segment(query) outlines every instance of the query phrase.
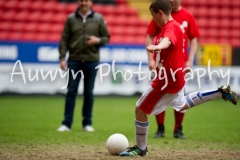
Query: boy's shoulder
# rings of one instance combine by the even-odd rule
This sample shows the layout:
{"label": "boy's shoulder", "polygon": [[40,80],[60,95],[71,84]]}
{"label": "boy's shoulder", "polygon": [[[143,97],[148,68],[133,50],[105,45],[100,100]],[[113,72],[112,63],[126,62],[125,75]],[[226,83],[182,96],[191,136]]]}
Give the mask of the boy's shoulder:
{"label": "boy's shoulder", "polygon": [[175,20],[174,19],[170,21],[163,26],[163,28],[167,29],[170,28],[176,29],[175,28],[182,30],[181,29],[179,23]]}

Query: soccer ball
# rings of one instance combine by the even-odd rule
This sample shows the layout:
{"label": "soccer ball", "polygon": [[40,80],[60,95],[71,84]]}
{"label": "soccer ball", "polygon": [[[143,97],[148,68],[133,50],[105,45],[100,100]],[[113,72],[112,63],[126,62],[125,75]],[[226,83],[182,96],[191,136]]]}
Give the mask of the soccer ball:
{"label": "soccer ball", "polygon": [[107,145],[107,149],[110,154],[113,155],[118,155],[122,152],[126,150],[127,147],[129,147],[129,143],[127,138],[122,134],[117,133],[112,135],[108,138],[106,145]]}

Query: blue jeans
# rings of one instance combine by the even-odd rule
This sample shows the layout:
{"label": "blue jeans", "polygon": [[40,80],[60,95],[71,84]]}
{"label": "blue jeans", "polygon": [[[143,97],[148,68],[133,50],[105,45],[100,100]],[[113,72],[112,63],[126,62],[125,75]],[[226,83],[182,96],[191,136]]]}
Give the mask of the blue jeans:
{"label": "blue jeans", "polygon": [[[78,93],[78,88],[80,81],[82,73],[83,73],[84,77],[83,79],[84,81],[84,90],[83,94],[84,100],[83,98],[82,115],[83,118],[82,123],[83,127],[87,125],[92,125],[92,113],[94,98],[93,92],[96,74],[97,74],[97,69],[94,68],[100,63],[98,62],[86,62],[74,61],[70,61],[68,62],[69,74],[69,79],[67,89],[68,87],[68,91],[66,95],[65,107],[64,116],[64,120],[61,124],[68,126],[70,129],[73,121],[73,117],[75,105],[76,97]],[[74,80],[72,73],[73,70],[75,75],[80,69],[82,72],[79,72]]]}

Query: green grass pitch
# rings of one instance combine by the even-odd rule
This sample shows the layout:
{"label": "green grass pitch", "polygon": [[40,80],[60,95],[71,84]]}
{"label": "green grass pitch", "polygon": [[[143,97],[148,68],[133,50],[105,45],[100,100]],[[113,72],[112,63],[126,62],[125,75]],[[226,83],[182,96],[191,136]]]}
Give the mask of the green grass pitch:
{"label": "green grass pitch", "polygon": [[[110,155],[106,149],[106,141],[109,136],[115,133],[122,133],[128,138],[130,145],[135,145],[134,124],[134,108],[138,97],[96,97],[94,102],[93,125],[96,131],[93,133],[82,132],[81,127],[81,112],[82,98],[80,95],[77,99],[74,117],[74,121],[71,132],[66,132],[62,133],[55,131],[60,125],[63,118],[64,100],[64,96],[0,96],[0,159],[137,159],[135,158],[122,158]],[[156,139],[152,138],[157,128],[155,117],[149,117],[150,125],[147,142],[149,150],[149,154],[143,159],[240,159],[240,105],[234,106],[229,102],[219,99],[201,105],[187,111],[183,124],[183,131],[188,139],[182,140],[173,138],[173,131],[174,123],[173,110],[170,106],[167,110],[165,118],[166,138]]]}

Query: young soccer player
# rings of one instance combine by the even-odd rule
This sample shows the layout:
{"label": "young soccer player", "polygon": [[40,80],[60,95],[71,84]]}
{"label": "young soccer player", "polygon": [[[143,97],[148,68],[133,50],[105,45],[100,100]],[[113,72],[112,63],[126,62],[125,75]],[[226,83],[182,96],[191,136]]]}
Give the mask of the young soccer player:
{"label": "young soccer player", "polygon": [[[163,27],[161,33],[157,36],[157,40],[155,45],[151,45],[147,47],[148,51],[153,53],[153,56],[156,63],[157,77],[159,78],[155,78],[150,87],[145,91],[136,104],[135,115],[135,119],[136,145],[121,153],[120,152],[120,156],[133,156],[137,155],[144,156],[147,154],[148,150],[146,144],[147,140],[148,128],[148,119],[147,115],[156,115],[160,113],[165,110],[167,106],[172,106],[175,110],[180,111],[186,110],[193,107],[213,99],[222,98],[231,102],[236,105],[237,103],[237,97],[235,92],[231,91],[229,86],[225,87],[223,86],[218,89],[205,91],[194,92],[184,97],[183,88],[185,83],[184,78],[184,72],[180,71],[174,72],[178,69],[184,69],[185,63],[182,55],[183,53],[183,34],[180,28],[178,23],[171,17],[171,5],[169,0],[154,0],[150,6],[150,11],[153,19],[159,27]],[[171,74],[171,70],[176,74],[173,75]],[[167,79],[168,84],[166,85],[165,80]]]}
{"label": "young soccer player", "polygon": [[[182,0],[168,0],[170,1],[172,10],[171,15],[175,21],[176,20],[180,25],[181,30],[182,28],[184,40],[183,55],[183,59],[184,57],[186,67],[192,67],[193,65],[194,58],[197,48],[197,38],[200,34],[195,20],[192,14],[180,5]],[[182,131],[183,128],[182,123],[184,118],[185,112],[186,111],[180,112],[176,112],[178,111],[174,110],[175,123],[174,128],[174,137],[177,138],[182,138],[182,139],[186,138],[184,135]],[[161,28],[157,26],[156,22],[153,19],[149,24],[147,29],[146,46],[152,45],[154,41],[154,37],[157,36],[160,31]],[[165,137],[165,128],[164,124],[165,112],[164,110],[163,112],[157,115],[156,116],[156,121],[158,125],[158,128],[156,133],[153,137],[158,138]],[[152,53],[148,53],[148,62],[149,68],[150,70],[155,69],[155,63],[152,56]],[[190,47],[189,52],[188,50],[188,46]]]}

